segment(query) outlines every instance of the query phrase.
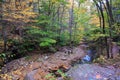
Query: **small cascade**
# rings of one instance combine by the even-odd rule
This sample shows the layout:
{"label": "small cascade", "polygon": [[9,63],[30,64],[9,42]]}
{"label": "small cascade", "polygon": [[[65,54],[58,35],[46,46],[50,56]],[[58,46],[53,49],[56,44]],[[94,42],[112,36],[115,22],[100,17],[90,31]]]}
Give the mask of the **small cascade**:
{"label": "small cascade", "polygon": [[93,61],[91,60],[93,60],[95,55],[95,51],[90,49],[88,51],[87,49],[87,54],[82,58],[81,62],[82,64],[85,63],[89,63]]}

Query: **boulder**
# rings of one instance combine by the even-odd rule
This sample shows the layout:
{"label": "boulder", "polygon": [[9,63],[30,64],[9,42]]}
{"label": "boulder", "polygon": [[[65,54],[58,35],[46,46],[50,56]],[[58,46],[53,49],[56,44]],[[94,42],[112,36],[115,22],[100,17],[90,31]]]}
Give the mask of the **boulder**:
{"label": "boulder", "polygon": [[84,64],[80,65],[82,64],[79,65],[74,67],[70,69],[67,73],[67,76],[68,74],[70,78],[71,76],[72,80],[120,80],[120,75],[117,74],[120,74],[119,70],[116,71],[116,70],[108,68],[103,67],[93,64]]}

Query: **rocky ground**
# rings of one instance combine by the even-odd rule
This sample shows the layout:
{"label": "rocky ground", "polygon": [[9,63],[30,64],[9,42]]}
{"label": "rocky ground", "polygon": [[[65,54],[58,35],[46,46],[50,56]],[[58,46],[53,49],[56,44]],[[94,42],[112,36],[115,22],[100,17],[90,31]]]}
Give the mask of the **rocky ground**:
{"label": "rocky ground", "polygon": [[60,69],[62,70],[66,70],[70,69],[71,65],[72,64],[76,61],[80,60],[80,59],[86,55],[84,51],[82,46],[80,46],[78,47],[73,49],[72,52],[74,53],[69,53],[70,51],[66,47],[62,49],[63,50],[57,52],[53,54],[47,53],[49,54],[38,54],[39,52],[35,51],[37,52],[31,52],[35,54],[30,56],[29,56],[16,60],[12,61],[4,66],[1,71],[1,76],[0,74],[1,80],[50,80],[44,77],[52,72],[55,72]]}
{"label": "rocky ground", "polygon": [[73,79],[71,80],[120,80],[120,65],[119,68],[115,68],[114,66],[109,66],[103,67],[93,64],[81,64],[83,65],[78,65],[72,68],[68,71],[68,75]]}
{"label": "rocky ground", "polygon": [[[118,61],[113,60],[116,62],[111,63],[111,61],[109,61],[106,63],[102,65],[96,64],[79,64],[75,66],[71,66],[74,64],[78,61],[80,61],[86,54],[85,49],[84,51],[85,46],[83,45],[77,47],[72,50],[73,53],[68,53],[71,52],[69,48],[65,47],[59,51],[53,54],[48,53],[46,54],[40,54],[40,52],[38,51],[31,52],[34,53],[34,54],[30,56],[27,56],[23,58],[12,61],[4,66],[1,70],[0,75],[0,80],[57,80],[55,79],[59,80],[120,80],[120,63],[118,59],[116,60]],[[60,74],[58,74],[57,70],[62,70],[62,72],[66,72],[71,78],[64,78],[64,73]],[[53,73],[52,77],[50,74]],[[53,78],[57,77],[56,79]],[[111,64],[108,63],[110,62]],[[47,76],[48,78],[46,78]],[[48,76],[49,74],[49,77]]]}

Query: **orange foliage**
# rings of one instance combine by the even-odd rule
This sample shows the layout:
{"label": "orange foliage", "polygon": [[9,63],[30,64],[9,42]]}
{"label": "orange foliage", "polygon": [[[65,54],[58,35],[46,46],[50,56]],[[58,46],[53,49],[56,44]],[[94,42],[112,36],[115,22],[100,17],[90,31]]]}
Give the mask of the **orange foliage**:
{"label": "orange foliage", "polygon": [[15,0],[13,0],[8,2],[7,1],[4,3],[3,4],[3,17],[5,20],[12,21],[20,20],[21,21],[27,22],[32,21],[29,19],[36,17],[36,13],[32,12],[33,7],[34,6],[29,4],[33,1],[31,0],[26,0],[24,1],[22,0],[15,2]]}

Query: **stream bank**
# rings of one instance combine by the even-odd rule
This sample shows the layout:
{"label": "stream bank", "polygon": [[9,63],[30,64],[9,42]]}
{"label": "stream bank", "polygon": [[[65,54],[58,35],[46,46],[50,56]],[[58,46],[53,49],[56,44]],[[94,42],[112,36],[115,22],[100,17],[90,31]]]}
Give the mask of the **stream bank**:
{"label": "stream bank", "polygon": [[[110,70],[109,74],[119,75],[119,69],[119,65],[117,70],[116,69],[116,68],[114,69],[111,69],[113,66],[109,66],[106,68],[99,65],[91,64],[83,64],[83,61],[82,64],[80,64],[83,58],[84,63],[85,63],[86,63],[87,57],[86,59],[86,55],[90,55],[87,53],[91,53],[91,51],[85,51],[86,45],[80,45],[80,46],[73,48],[73,53],[67,53],[68,49],[69,48],[65,47],[60,51],[57,52],[53,54],[47,53],[49,54],[40,54],[40,52],[39,51],[31,52],[35,54],[30,56],[25,57],[12,61],[4,66],[1,71],[0,78],[2,80],[8,80],[6,79],[13,80],[48,80],[50,79],[46,79],[46,75],[53,73],[56,75],[57,70],[61,70],[65,73],[66,72],[69,76],[70,77],[74,80],[97,80],[94,78],[98,78],[98,80],[102,80],[102,78],[100,77],[106,76],[103,78],[107,80],[106,77],[109,76],[108,73],[104,73],[103,71]],[[57,75],[58,80],[64,80],[61,75]],[[96,72],[101,73],[99,74],[94,74],[95,71]],[[91,70],[94,71],[94,72],[91,73]],[[115,73],[115,70],[118,72],[117,73]],[[119,80],[119,76],[118,77],[117,75],[118,80]],[[111,78],[111,80],[115,80],[113,79]],[[109,69],[108,69],[109,67],[111,68]],[[106,75],[101,75],[104,74]],[[87,78],[86,77],[88,74]],[[119,62],[118,66],[119,64],[120,64]],[[100,71],[97,71],[98,70]],[[88,79],[89,78],[91,79]]]}
{"label": "stream bank", "polygon": [[[49,53],[45,54],[40,54],[40,52],[39,51],[33,52],[32,51],[33,55],[26,57],[21,58],[16,60],[14,60],[8,63],[3,67],[2,68],[1,72],[0,77],[1,80],[8,80],[6,79],[13,80],[25,80],[23,79],[27,80],[48,80],[45,76],[60,69],[63,70],[65,70],[65,72],[71,68],[72,67],[71,64],[82,59],[86,54],[86,53],[83,49],[85,48],[82,46],[77,46],[79,47],[74,47],[72,51],[74,52],[72,53],[68,53],[68,49],[69,48],[65,47],[60,51],[57,52],[53,54]],[[32,76],[28,74],[32,74],[30,73],[35,73],[31,75],[34,77],[30,77]],[[26,78],[27,75],[27,79]]]}

